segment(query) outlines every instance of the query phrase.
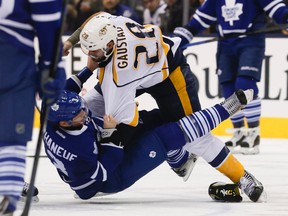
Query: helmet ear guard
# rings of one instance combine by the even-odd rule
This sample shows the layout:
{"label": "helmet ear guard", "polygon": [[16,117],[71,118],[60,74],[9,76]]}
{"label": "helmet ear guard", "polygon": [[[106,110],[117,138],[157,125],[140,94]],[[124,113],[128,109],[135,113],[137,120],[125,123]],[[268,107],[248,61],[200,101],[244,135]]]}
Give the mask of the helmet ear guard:
{"label": "helmet ear guard", "polygon": [[114,52],[110,52],[107,48],[107,44],[111,41],[113,41],[115,46],[117,38],[117,31],[116,27],[113,23],[108,17],[99,15],[94,17],[88,21],[82,30],[80,34],[80,42],[82,51],[87,55],[88,55],[89,51],[101,50],[103,51],[106,58],[105,60]]}

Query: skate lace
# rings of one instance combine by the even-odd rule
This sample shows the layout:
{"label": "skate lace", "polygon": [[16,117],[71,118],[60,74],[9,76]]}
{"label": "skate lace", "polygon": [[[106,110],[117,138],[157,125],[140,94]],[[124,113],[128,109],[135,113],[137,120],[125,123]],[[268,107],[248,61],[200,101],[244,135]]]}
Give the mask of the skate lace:
{"label": "skate lace", "polygon": [[231,115],[237,112],[242,106],[237,97],[234,93],[233,95],[232,95],[224,101],[225,102],[220,103],[229,113]]}
{"label": "skate lace", "polygon": [[242,192],[243,194],[243,192],[248,196],[249,196],[253,193],[255,184],[253,179],[249,174],[248,176],[245,172],[244,178],[243,176],[240,180],[240,188]]}
{"label": "skate lace", "polygon": [[244,135],[245,137],[245,132],[244,134],[243,129],[246,129],[244,128],[228,128],[227,130],[226,128],[226,133],[231,134],[232,134],[232,136],[230,140],[230,141],[235,142],[239,141]]}
{"label": "skate lace", "polygon": [[245,132],[245,137],[244,142],[253,143],[256,138],[258,134],[257,129],[245,128],[243,130],[244,134]]}
{"label": "skate lace", "polygon": [[23,188],[23,192],[27,193],[29,188],[29,184],[26,182],[24,182]]}

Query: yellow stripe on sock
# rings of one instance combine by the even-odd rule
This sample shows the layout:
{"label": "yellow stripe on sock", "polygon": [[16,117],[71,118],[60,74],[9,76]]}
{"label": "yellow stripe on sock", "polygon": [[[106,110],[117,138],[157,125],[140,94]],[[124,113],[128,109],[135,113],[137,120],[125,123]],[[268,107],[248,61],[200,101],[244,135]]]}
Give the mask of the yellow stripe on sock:
{"label": "yellow stripe on sock", "polygon": [[240,181],[240,179],[244,174],[244,168],[242,164],[230,153],[226,159],[220,166],[221,167],[216,168],[217,170],[225,175],[232,181],[235,183]]}
{"label": "yellow stripe on sock", "polygon": [[[262,117],[260,120],[260,137],[265,138],[288,138],[288,128],[287,130],[288,122],[288,118],[276,118]],[[230,134],[226,133],[226,129],[228,128],[232,128],[233,127],[231,121],[228,119],[223,122],[217,127],[212,131],[212,134],[220,136],[233,136]]]}

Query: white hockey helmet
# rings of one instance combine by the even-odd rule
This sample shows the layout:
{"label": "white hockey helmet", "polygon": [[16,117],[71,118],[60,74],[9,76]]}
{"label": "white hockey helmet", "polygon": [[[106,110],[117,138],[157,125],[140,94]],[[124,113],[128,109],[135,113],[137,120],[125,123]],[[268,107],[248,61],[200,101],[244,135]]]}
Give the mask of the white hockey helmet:
{"label": "white hockey helmet", "polygon": [[114,46],[115,48],[117,37],[117,31],[116,27],[111,21],[108,17],[99,15],[94,17],[86,23],[80,34],[80,42],[82,51],[87,55],[88,55],[89,51],[102,50],[106,59],[114,52],[111,52],[107,53],[107,45],[111,40],[114,42]]}

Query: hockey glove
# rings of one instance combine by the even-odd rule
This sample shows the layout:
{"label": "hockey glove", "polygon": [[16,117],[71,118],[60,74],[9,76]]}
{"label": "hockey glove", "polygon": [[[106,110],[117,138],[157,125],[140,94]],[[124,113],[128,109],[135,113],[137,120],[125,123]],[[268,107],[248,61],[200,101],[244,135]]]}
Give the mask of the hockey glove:
{"label": "hockey glove", "polygon": [[120,138],[118,130],[114,128],[110,129],[103,129],[100,133],[100,143],[113,143],[114,145],[122,147]]}
{"label": "hockey glove", "polygon": [[229,202],[241,202],[242,200],[242,196],[240,195],[239,188],[237,184],[228,184],[221,182],[214,182],[209,186],[208,193],[211,198],[216,201]]}
{"label": "hockey glove", "polygon": [[43,67],[43,63],[41,66],[39,64],[39,74],[40,78],[39,81],[39,85],[40,85],[38,89],[40,98],[46,100],[46,104],[48,105],[52,105],[57,99],[63,89],[64,89],[66,81],[66,74],[64,68],[57,67],[55,75],[55,77],[53,78],[49,76],[49,71],[50,73],[49,67]]}

